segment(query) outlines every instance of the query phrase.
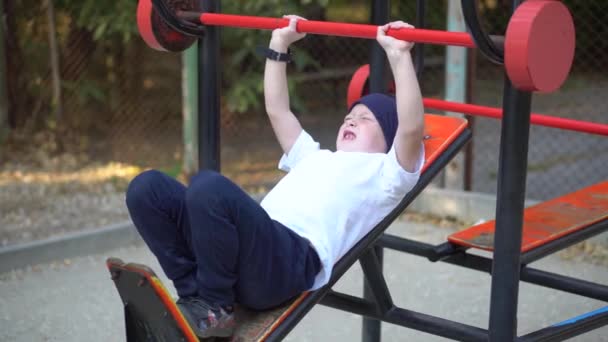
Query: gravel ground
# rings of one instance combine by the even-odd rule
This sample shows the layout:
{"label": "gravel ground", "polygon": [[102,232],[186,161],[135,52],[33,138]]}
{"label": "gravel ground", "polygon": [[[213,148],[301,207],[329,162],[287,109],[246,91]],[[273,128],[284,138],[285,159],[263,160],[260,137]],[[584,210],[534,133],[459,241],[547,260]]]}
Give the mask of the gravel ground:
{"label": "gravel ground", "polygon": [[139,169],[126,165],[109,163],[93,165],[81,168],[76,165],[70,166],[63,164],[38,168],[16,164],[7,164],[0,173],[0,247],[56,236],[71,232],[105,226],[112,223],[121,222],[129,219],[124,202],[124,186]]}
{"label": "gravel ground", "polygon": [[[124,327],[121,301],[103,264],[108,256],[120,257],[124,260],[148,264],[160,274],[160,267],[144,246],[135,246],[100,254],[36,266],[0,275],[0,341],[12,342],[53,341],[124,341]],[[386,251],[384,271],[395,302],[405,308],[487,328],[489,305],[490,277],[485,274],[441,263],[431,264],[424,259],[391,251]],[[604,303],[523,283],[520,288],[518,334],[522,334],[604,307]],[[317,305],[290,334],[285,341],[355,341],[360,339],[360,317]],[[536,267],[608,285],[608,273],[605,268],[578,260],[567,260],[553,256],[536,263]],[[389,229],[391,233],[433,243],[443,242],[453,226],[446,222],[440,226],[423,223],[405,223],[399,221]],[[383,341],[447,341],[442,338],[388,324],[382,324]],[[361,294],[362,276],[358,263],[335,286],[336,290],[356,295]],[[596,342],[608,341],[608,327],[604,327],[573,339],[571,341]]]}

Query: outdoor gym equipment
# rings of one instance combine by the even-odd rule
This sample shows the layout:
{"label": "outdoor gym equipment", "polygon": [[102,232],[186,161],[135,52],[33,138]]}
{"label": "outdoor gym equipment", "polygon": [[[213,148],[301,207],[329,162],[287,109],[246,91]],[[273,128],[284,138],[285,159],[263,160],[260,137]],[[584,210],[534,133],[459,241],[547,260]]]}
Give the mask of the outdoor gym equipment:
{"label": "outdoor gym equipment", "polygon": [[[535,91],[553,91],[560,87],[567,77],[574,57],[575,33],[573,20],[567,8],[560,1],[546,0],[527,1],[511,18],[504,40],[504,60],[507,72],[512,81],[520,90]],[[143,38],[150,47],[163,51],[182,51],[194,43],[194,39],[186,34],[204,34],[205,26],[218,26],[253,29],[270,30],[288,26],[288,19],[194,12],[196,0],[185,1],[181,0],[141,0],[138,6],[138,28]],[[468,33],[420,29],[390,29],[386,34],[395,38],[415,42],[476,48],[476,43]],[[302,20],[297,22],[297,31],[303,33],[373,39],[377,36],[377,26],[370,25]],[[176,11],[172,19],[162,22],[159,13],[171,18],[171,10]],[[186,29],[185,34],[179,33],[179,29]],[[501,62],[502,58],[496,57],[494,61]],[[161,10],[157,12],[153,4]]]}
{"label": "outdoor gym equipment", "polygon": [[[518,337],[517,332],[517,311],[519,280],[608,302],[608,286],[532,268],[527,263],[608,230],[608,180],[524,210],[525,189],[530,123],[539,118],[530,114],[532,91],[550,91],[558,88],[566,78],[572,62],[574,47],[574,29],[568,9],[559,0],[513,0],[513,13],[502,46],[482,31],[476,12],[476,0],[462,0],[463,14],[471,35],[418,29],[396,30],[388,34],[417,42],[476,47],[491,61],[505,65],[509,79],[505,83],[502,110],[472,107],[458,109],[457,105],[425,100],[426,106],[470,113],[474,111],[491,112],[502,120],[497,196],[496,220],[453,234],[445,243],[434,245],[385,234],[386,229],[446,165],[470,139],[472,134],[465,119],[426,114],[425,165],[418,183],[391,213],[337,262],[328,284],[320,289],[305,293],[283,307],[271,311],[255,312],[241,319],[239,331],[249,331],[245,336],[238,331],[233,340],[281,340],[318,303],[364,316],[363,337],[366,342],[379,341],[379,320],[456,340],[471,341],[552,341],[566,339],[608,324],[608,306]],[[219,14],[219,0],[140,0],[138,8],[138,25],[143,38],[152,48],[181,52],[199,38],[199,166],[219,171],[219,35],[215,25],[263,29],[286,26],[287,20]],[[485,329],[397,307],[393,302],[382,272],[382,248],[389,248],[425,257],[434,262],[441,261],[489,273],[492,277],[489,326]],[[163,340],[174,339],[196,341],[173,302],[149,269],[109,258],[108,265],[124,304],[128,341],[138,341],[143,338]],[[377,26],[300,21],[297,28],[301,32],[374,38]],[[358,259],[361,265],[368,285],[362,299],[330,289]],[[382,52],[375,46],[372,51],[370,92],[382,91]],[[605,135],[605,125],[578,122],[560,123],[556,120],[548,120],[554,127],[569,128]],[[388,23],[388,4],[386,0],[373,0],[373,24]],[[482,248],[494,251],[491,258],[468,253],[468,248]],[[423,13],[424,0],[417,0],[418,13]],[[423,27],[420,15],[415,26]],[[359,84],[362,90],[367,81]]]}

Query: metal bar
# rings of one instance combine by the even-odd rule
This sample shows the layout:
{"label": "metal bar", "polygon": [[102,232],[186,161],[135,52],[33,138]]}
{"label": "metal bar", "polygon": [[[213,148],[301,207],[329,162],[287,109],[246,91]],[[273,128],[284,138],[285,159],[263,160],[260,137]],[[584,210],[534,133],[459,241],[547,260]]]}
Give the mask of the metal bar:
{"label": "metal bar", "polygon": [[608,230],[608,220],[604,220],[572,233],[553,241],[549,242],[521,255],[521,263],[525,265],[549,255],[599,234]]}
{"label": "metal bar", "polygon": [[[467,54],[467,78],[465,96],[465,102],[470,103],[474,103],[474,94],[473,87],[476,77],[476,73],[477,65],[476,67],[477,53],[472,51]],[[475,141],[473,140],[465,147],[465,166],[464,189],[466,191],[472,191],[473,187],[474,157],[474,147]],[[467,118],[469,125],[469,127],[474,134],[476,127],[476,117],[468,115]]]}
{"label": "metal bar", "polygon": [[520,253],[522,238],[528,148],[530,123],[531,93],[515,89],[505,74],[505,80],[503,100],[504,114],[502,124],[497,195],[495,245],[493,263],[489,330],[490,334],[490,341],[513,341],[516,336],[517,324],[516,320],[520,272]]}
{"label": "metal bar", "polygon": [[199,93],[198,88],[198,66],[199,62],[198,47],[198,42],[191,47],[184,51],[182,55],[182,111],[183,123],[182,127],[183,133],[183,156],[182,169],[184,174],[189,178],[196,173],[198,169],[198,148],[197,121]]}
{"label": "metal bar", "polygon": [[[424,50],[424,44],[416,44],[415,48],[414,63],[417,77],[421,82],[422,73],[424,70],[424,63],[425,59]],[[416,0],[416,22],[415,27],[419,29],[424,29],[426,26],[426,4],[425,0]]]}
{"label": "metal bar", "polygon": [[[364,281],[363,298],[367,300],[372,300],[375,304],[375,309],[382,313],[394,306],[385,282],[381,274],[383,265],[383,252],[381,248],[371,247],[368,251],[378,250],[379,257],[374,256],[375,260],[375,277],[370,280],[371,274],[369,276],[365,273]],[[363,316],[362,319],[362,342],[381,342],[381,320]],[[382,282],[378,280],[378,272],[382,278]],[[385,289],[381,291],[382,285],[383,284]]]}
{"label": "metal bar", "polygon": [[[376,244],[379,246],[427,258],[432,261],[440,261],[459,266],[483,272],[490,273],[492,260],[485,257],[464,253],[464,251],[457,250],[449,255],[443,255],[437,252],[445,245],[450,243],[441,244],[436,246],[387,234],[383,234]],[[598,284],[545,271],[532,268],[526,266],[521,269],[520,277],[521,281],[538,285],[590,298],[608,302],[608,286]],[[449,250],[449,246],[444,248]],[[435,254],[439,257],[434,258]],[[456,246],[452,248],[457,248],[460,246]]]}
{"label": "metal bar", "polygon": [[594,311],[557,324],[531,333],[523,336],[518,339],[518,341],[538,341],[547,342],[562,341],[579,335],[606,325],[608,324],[608,307]]}
{"label": "metal bar", "polygon": [[[307,298],[291,312],[291,313],[268,337],[267,341],[278,341],[285,337],[306,314],[317,303],[327,294],[330,289],[351,266],[357,261],[359,256],[372,244],[379,239],[382,234],[388,227],[400,214],[426,187],[433,179],[470,139],[471,135],[469,130],[465,130],[459,137],[455,139],[445,151],[422,173],[418,182],[390,214],[385,217],[370,233],[361,240],[343,257],[337,262],[333,269],[331,277],[327,285],[316,291],[309,293]],[[475,265],[480,261],[467,258],[464,258],[463,264],[471,264],[470,268],[475,268]]]}
{"label": "metal bar", "polygon": [[460,341],[481,341],[486,342],[488,339],[488,332],[487,330],[453,321],[400,308],[396,308],[388,313],[383,320],[387,322],[429,333],[435,335],[444,337]]}
{"label": "metal bar", "polygon": [[371,318],[381,318],[377,310],[375,303],[369,301],[361,298],[331,290],[326,294],[319,303],[319,304],[340,310]]}
{"label": "metal bar", "polygon": [[[333,36],[340,36],[356,38],[375,39],[377,34],[377,25],[361,24],[307,20],[302,20],[297,22],[297,31],[303,33]],[[401,29],[399,30],[389,30],[386,34],[395,38],[420,43],[426,43],[442,45],[451,45],[475,48],[475,45],[470,35],[463,32],[450,32],[438,30],[418,29]],[[264,17],[208,13],[203,13],[200,17],[200,22],[207,26],[224,26],[228,27],[252,29],[271,30],[284,27],[288,25],[289,19]]]}
{"label": "metal bar", "polygon": [[[198,72],[199,84],[198,127],[198,154],[199,170],[211,170],[220,171],[220,68],[220,29],[216,27],[208,27],[204,36],[199,42],[199,65]],[[201,8],[206,12],[220,12],[220,0],[205,0],[200,2]]]}
{"label": "metal bar", "polygon": [[[603,124],[583,121],[556,117],[535,113],[531,113],[531,123],[537,125],[587,133],[608,136],[608,124]],[[422,102],[426,108],[456,112],[472,115],[498,119],[502,119],[503,115],[503,110],[498,108],[454,102],[437,99],[425,98]]]}
{"label": "metal bar", "polygon": [[579,279],[569,277],[541,270],[524,267],[521,271],[521,280],[530,283],[562,291],[579,295],[590,298],[608,302],[608,286],[595,283]]}
{"label": "metal bar", "polygon": [[382,247],[412,254],[429,258],[432,256],[434,246],[427,243],[412,240],[384,233],[380,238],[376,244]]}
{"label": "metal bar", "polygon": [[468,28],[475,43],[478,47],[481,53],[492,62],[498,64],[504,64],[504,45],[502,48],[494,42],[492,40],[484,31],[481,26],[477,13],[477,5],[476,0],[462,0],[461,2],[463,15]]}
{"label": "metal bar", "polygon": [[[383,235],[376,244],[383,247],[427,258],[432,262],[441,261],[451,264],[456,265],[475,270],[490,273],[491,269],[492,259],[480,256],[465,253],[463,250],[458,250],[460,246],[449,247],[444,245],[451,245],[450,243],[446,243],[435,246],[421,242],[385,234]],[[441,252],[450,250],[449,255],[446,254],[449,252]]]}
{"label": "metal bar", "polygon": [[[386,93],[387,79],[386,75],[387,63],[384,51],[377,41],[371,41],[370,64],[370,72],[369,85],[370,93]],[[375,25],[382,25],[389,21],[390,14],[390,6],[388,0],[372,0],[370,22]],[[380,342],[381,338],[381,321],[363,317],[362,324],[362,342]],[[386,309],[384,306],[388,305],[392,307],[392,300],[390,300],[390,295],[386,296],[387,292],[383,294],[379,293],[380,296],[385,295],[385,298],[376,298],[371,287],[377,284],[370,284],[369,278],[364,279],[363,298],[370,300],[376,299],[380,308]],[[382,272],[383,262],[383,251],[379,247],[376,262],[377,262],[376,271]],[[372,26],[376,28],[375,38],[377,32],[377,26]],[[380,303],[381,300],[385,302]]]}
{"label": "metal bar", "polygon": [[429,333],[435,335],[462,341],[487,341],[488,334],[487,330],[457,322],[425,314],[396,307],[388,312],[384,315],[377,313],[373,304],[360,298],[345,294],[331,291],[323,299],[320,304],[336,309],[374,318],[385,322]]}
{"label": "metal bar", "polygon": [[394,307],[393,301],[391,297],[389,289],[383,276],[381,266],[376,255],[376,250],[382,250],[381,248],[373,247],[366,251],[359,259],[365,278],[377,305],[379,313],[384,314]]}
{"label": "metal bar", "polygon": [[464,251],[465,248],[448,242],[438,245],[433,245],[413,240],[411,240],[385,233],[381,237],[376,244],[379,246],[425,257],[434,262]]}

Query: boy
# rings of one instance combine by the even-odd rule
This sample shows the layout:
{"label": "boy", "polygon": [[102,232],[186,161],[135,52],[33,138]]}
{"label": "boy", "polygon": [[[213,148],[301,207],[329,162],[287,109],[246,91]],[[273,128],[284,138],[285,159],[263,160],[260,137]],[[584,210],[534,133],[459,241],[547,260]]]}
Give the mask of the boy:
{"label": "boy", "polygon": [[158,171],[147,171],[136,177],[128,187],[126,201],[133,222],[165,272],[175,285],[179,298],[177,304],[199,337],[227,337],[233,333],[235,325],[233,305],[237,303],[253,309],[267,309],[281,304],[304,291],[318,289],[328,282],[334,264],[394,208],[416,183],[424,160],[423,139],[423,105],[410,54],[413,44],[386,36],[388,29],[407,29],[412,27],[402,22],[391,23],[378,28],[377,40],[385,50],[396,81],[396,99],[379,93],[365,96],[353,105],[339,130],[336,142],[337,152],[322,149],[303,129],[289,107],[285,61],[288,46],[305,35],[296,32],[297,16],[285,16],[291,20],[289,26],[272,32],[265,69],[264,88],[266,109],[276,136],[284,152],[278,167],[289,172],[259,205],[233,183],[217,173],[206,171],[194,176],[188,188]]}

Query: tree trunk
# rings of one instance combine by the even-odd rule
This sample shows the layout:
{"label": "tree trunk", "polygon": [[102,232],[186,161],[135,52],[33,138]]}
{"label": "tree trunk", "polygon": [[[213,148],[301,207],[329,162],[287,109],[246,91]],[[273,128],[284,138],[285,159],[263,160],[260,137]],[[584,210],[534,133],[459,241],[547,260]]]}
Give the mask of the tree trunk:
{"label": "tree trunk", "polygon": [[48,23],[49,45],[50,59],[52,75],[53,93],[53,105],[55,109],[55,119],[58,124],[61,120],[63,115],[62,90],[61,89],[61,78],[59,66],[59,51],[56,36],[56,24],[53,0],[46,0]]}
{"label": "tree trunk", "polygon": [[9,131],[10,131],[8,123],[8,113],[7,82],[6,67],[5,38],[6,27],[5,26],[5,14],[3,4],[4,3],[0,2],[0,157],[1,155],[1,149],[2,145],[8,136]]}
{"label": "tree trunk", "polygon": [[3,3],[3,22],[5,30],[4,35],[5,51],[11,51],[5,55],[6,60],[2,60],[1,63],[5,63],[6,67],[7,103],[7,118],[9,126],[15,129],[27,119],[19,116],[25,115],[25,104],[29,102],[30,98],[24,89],[25,87],[19,77],[23,72],[24,58],[17,39],[16,13],[14,9],[14,2],[9,0],[1,0]]}

